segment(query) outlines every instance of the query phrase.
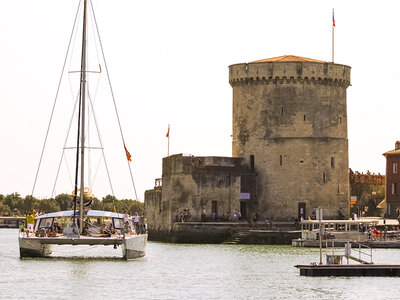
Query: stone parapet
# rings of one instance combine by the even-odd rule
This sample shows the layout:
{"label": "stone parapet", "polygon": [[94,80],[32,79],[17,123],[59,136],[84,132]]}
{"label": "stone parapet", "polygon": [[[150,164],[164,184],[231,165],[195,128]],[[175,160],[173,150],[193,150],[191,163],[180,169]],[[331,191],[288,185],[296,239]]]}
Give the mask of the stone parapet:
{"label": "stone parapet", "polygon": [[236,64],[229,66],[229,82],[232,86],[264,84],[302,83],[307,84],[338,86],[346,88],[350,85],[350,71],[351,67],[344,65],[329,63],[307,62],[255,62],[253,63],[246,63]]}

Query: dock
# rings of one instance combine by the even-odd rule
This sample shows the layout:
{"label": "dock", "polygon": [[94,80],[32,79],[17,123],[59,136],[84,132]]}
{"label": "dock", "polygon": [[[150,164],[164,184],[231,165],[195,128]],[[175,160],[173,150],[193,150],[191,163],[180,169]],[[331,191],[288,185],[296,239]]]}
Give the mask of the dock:
{"label": "dock", "polygon": [[325,265],[312,264],[308,265],[296,265],[297,268],[300,269],[300,276],[366,276],[389,277],[395,277],[400,276],[400,265],[376,264],[353,264],[329,265]]}

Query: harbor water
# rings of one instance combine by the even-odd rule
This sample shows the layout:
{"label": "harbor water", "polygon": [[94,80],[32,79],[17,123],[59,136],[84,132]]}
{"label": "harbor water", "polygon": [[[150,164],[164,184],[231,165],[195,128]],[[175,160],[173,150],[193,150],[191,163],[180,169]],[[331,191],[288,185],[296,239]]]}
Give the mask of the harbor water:
{"label": "harbor water", "polygon": [[[376,277],[300,277],[298,269],[293,265],[319,262],[319,250],[286,246],[250,245],[210,245],[172,244],[148,242],[146,257],[130,261],[120,259],[120,247],[116,250],[109,246],[55,246],[52,258],[38,259],[20,259],[16,229],[0,229],[0,299],[141,299],[320,299],[399,299],[398,278]],[[400,249],[374,249],[374,263],[400,263]]]}

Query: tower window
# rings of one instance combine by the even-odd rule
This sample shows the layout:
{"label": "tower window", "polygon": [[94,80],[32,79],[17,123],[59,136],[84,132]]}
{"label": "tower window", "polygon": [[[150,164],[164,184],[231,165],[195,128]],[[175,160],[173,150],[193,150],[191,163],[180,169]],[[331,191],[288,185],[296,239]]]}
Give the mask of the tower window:
{"label": "tower window", "polygon": [[339,122],[341,125],[342,121],[342,117],[339,117]]}
{"label": "tower window", "polygon": [[250,168],[252,172],[254,172],[255,164],[254,155],[250,155]]}
{"label": "tower window", "polygon": [[303,118],[304,121],[306,121],[306,115],[304,115]]}
{"label": "tower window", "polygon": [[285,114],[284,113],[284,107],[281,107],[281,115]]}
{"label": "tower window", "polygon": [[397,163],[393,163],[393,173],[397,173]]}
{"label": "tower window", "polygon": [[392,195],[396,195],[397,193],[397,183],[392,183]]}
{"label": "tower window", "polygon": [[280,163],[281,167],[283,163],[283,158],[281,154],[280,156]]}
{"label": "tower window", "polygon": [[334,169],[335,167],[335,158],[333,157],[331,157],[331,168]]}
{"label": "tower window", "polygon": [[323,172],[323,183],[326,183],[326,174],[327,173]]}

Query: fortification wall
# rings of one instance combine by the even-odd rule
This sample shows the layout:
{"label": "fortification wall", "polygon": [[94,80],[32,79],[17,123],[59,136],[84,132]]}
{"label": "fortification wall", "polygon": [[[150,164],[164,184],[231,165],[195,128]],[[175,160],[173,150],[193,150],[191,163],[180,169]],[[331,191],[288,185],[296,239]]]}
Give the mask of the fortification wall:
{"label": "fortification wall", "polygon": [[152,190],[146,191],[145,198],[146,216],[148,220],[149,229],[156,230],[169,230],[174,222],[181,222],[181,217],[190,210],[190,216],[184,221],[209,221],[213,220],[212,212],[216,213],[217,220],[228,219],[234,209],[240,209],[241,175],[248,175],[249,171],[247,167],[243,165],[243,158],[215,157],[204,157],[184,156],[180,154],[167,157],[163,159],[163,165],[162,186],[158,195],[156,189]]}

